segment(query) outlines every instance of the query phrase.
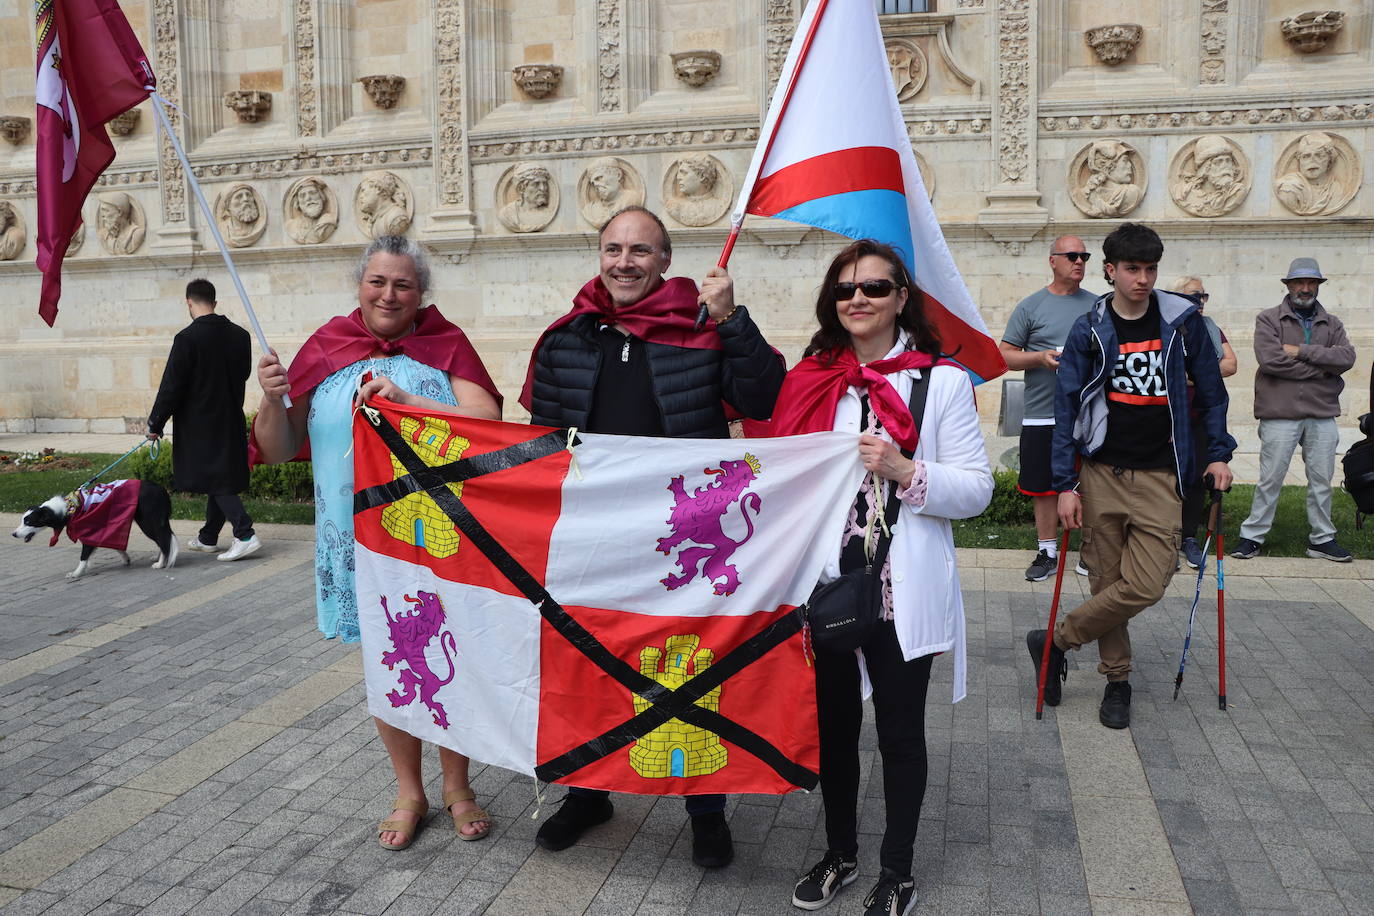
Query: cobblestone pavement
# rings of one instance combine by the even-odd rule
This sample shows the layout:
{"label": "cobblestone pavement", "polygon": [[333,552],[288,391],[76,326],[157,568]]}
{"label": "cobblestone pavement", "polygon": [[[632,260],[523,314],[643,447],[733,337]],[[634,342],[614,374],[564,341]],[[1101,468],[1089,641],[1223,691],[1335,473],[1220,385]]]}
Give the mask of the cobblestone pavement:
{"label": "cobblestone pavement", "polygon": [[[66,581],[77,551],[0,538],[0,686],[0,903],[5,914],[277,914],[791,913],[791,884],[825,847],[818,795],[732,797],[728,813],[738,853],[730,868],[705,873],[690,863],[690,834],[679,800],[616,796],[616,817],[561,854],[547,854],[532,845],[540,799],[530,779],[490,767],[477,770],[473,785],[498,822],[488,841],[459,843],[443,817],[432,814],[409,852],[386,852],[375,843],[375,825],[395,791],[386,757],[366,712],[356,649],[318,638],[313,626],[310,532],[273,529],[261,554],[233,565],[185,552],[174,570],[151,571],[152,548],[135,533],[131,569],[101,551],[86,579]],[[1228,711],[1217,709],[1215,618],[1210,579],[1181,696],[1170,700],[1194,579],[1180,574],[1165,601],[1132,624],[1137,665],[1131,730],[1110,732],[1095,721],[1102,685],[1092,650],[1072,655],[1064,704],[1034,720],[1032,671],[1022,636],[1046,616],[1052,582],[1025,583],[1021,553],[962,551],[970,639],[970,697],[955,707],[948,704],[950,667],[938,660],[928,713],[931,774],[916,849],[921,913],[1374,913],[1374,564],[1270,559],[1228,562]],[[827,910],[853,914],[874,877],[883,814],[871,727],[864,735],[861,879]],[[1071,608],[1086,590],[1086,581],[1070,574],[1064,603]],[[563,791],[544,789],[545,817]]]}

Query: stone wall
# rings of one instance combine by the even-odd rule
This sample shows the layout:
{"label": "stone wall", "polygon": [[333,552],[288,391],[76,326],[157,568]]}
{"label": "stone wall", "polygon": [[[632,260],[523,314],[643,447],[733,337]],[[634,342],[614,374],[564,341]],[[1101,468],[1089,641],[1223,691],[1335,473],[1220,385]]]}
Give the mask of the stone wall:
{"label": "stone wall", "polygon": [[[700,277],[715,260],[801,5],[793,0],[557,0],[149,0],[122,4],[158,71],[162,91],[181,106],[191,159],[271,343],[288,358],[318,324],[353,307],[349,269],[372,233],[402,230],[437,253],[433,301],[469,332],[507,397],[507,417],[523,416],[515,401],[532,341],[595,269],[594,226],[614,207],[639,200],[663,215],[674,235],[674,273]],[[1213,294],[1209,307],[1242,358],[1232,385],[1233,425],[1245,451],[1257,448],[1250,406],[1252,316],[1281,298],[1279,278],[1294,255],[1315,255],[1331,278],[1321,298],[1344,319],[1361,354],[1341,423],[1348,441],[1368,387],[1374,328],[1364,279],[1374,273],[1374,15],[1361,0],[1329,0],[1315,23],[1298,0],[944,0],[935,13],[883,16],[895,84],[949,244],[992,331],[1000,334],[1016,301],[1046,281],[1048,243],[1062,233],[1080,234],[1093,250],[1123,217],[1155,225],[1167,243],[1160,280],[1197,273]],[[86,205],[87,231],[67,259],[61,315],[50,330],[35,315],[33,133],[6,119],[0,150],[0,210],[14,215],[0,240],[0,429],[135,429],[151,403],[171,335],[186,322],[181,293],[188,278],[207,275],[220,287],[223,312],[240,321],[244,314],[187,183],[145,104],[114,132],[118,158]],[[751,216],[731,264],[740,295],[789,359],[801,351],[822,266],[842,242],[823,232]],[[33,28],[28,0],[0,0],[0,116],[32,116]],[[990,433],[1000,404],[996,382],[978,397]],[[1085,286],[1102,292],[1099,253]]]}

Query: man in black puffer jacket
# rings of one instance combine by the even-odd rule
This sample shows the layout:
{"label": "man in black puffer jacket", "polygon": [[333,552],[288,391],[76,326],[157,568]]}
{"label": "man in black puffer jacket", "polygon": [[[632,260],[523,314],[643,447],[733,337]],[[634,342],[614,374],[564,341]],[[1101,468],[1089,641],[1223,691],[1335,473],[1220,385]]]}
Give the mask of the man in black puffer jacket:
{"label": "man in black puffer jacket", "polygon": [[[786,370],[782,358],[770,348],[744,307],[734,305],[732,280],[722,268],[712,268],[700,289],[691,279],[662,277],[671,263],[671,243],[661,219],[643,207],[630,207],[615,214],[599,231],[600,273],[578,293],[571,311],[548,327],[534,348],[521,403],[530,410],[535,424],[610,434],[724,439],[729,433],[725,404],[748,418],[769,418]],[[553,852],[572,846],[586,829],[609,819],[614,809],[606,791],[571,788],[557,812],[537,831],[537,844]],[[722,867],[733,859],[732,837],[724,815],[725,795],[688,795],[684,801],[693,826],[693,860],[703,867]],[[711,319],[701,331],[694,328],[700,304],[705,304]]]}

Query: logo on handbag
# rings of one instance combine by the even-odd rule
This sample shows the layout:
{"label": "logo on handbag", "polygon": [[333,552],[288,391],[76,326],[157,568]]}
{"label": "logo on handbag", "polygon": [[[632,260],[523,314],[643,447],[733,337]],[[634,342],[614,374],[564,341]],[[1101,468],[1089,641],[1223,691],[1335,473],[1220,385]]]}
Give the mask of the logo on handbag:
{"label": "logo on handbag", "polygon": [[[713,583],[713,593],[720,596],[734,594],[740,582],[737,568],[728,562],[734,553],[754,535],[752,515],[760,513],[761,496],[745,492],[761,471],[761,462],[753,454],[745,453],[743,458],[722,460],[719,468],[705,468],[704,473],[716,475],[716,480],[687,494],[682,474],[672,478],[667,488],[675,497],[668,522],[672,535],[658,539],[657,550],[667,556],[678,550],[676,562],[680,572],[670,574],[660,581],[669,590],[680,588],[699,576]],[[729,510],[736,504],[747,529],[745,536],[736,541],[725,533],[723,523]],[[699,546],[682,547],[688,540]]]}

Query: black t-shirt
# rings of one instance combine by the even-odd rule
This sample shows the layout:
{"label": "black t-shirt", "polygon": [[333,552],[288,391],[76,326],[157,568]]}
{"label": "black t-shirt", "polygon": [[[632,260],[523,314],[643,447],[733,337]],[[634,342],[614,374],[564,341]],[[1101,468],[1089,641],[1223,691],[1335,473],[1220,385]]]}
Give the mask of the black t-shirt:
{"label": "black t-shirt", "polygon": [[1151,293],[1149,306],[1142,318],[1124,319],[1109,306],[1108,310],[1114,325],[1118,342],[1118,354],[1107,383],[1108,423],[1105,443],[1092,460],[1113,466],[1136,469],[1175,469],[1172,442],[1172,423],[1167,394],[1167,383],[1161,339],[1161,315],[1156,297]]}
{"label": "black t-shirt", "polygon": [[602,353],[601,363],[594,390],[587,431],[595,433],[660,437],[664,435],[662,416],[654,397],[651,375],[644,342],[607,325],[600,325],[595,334]]}

